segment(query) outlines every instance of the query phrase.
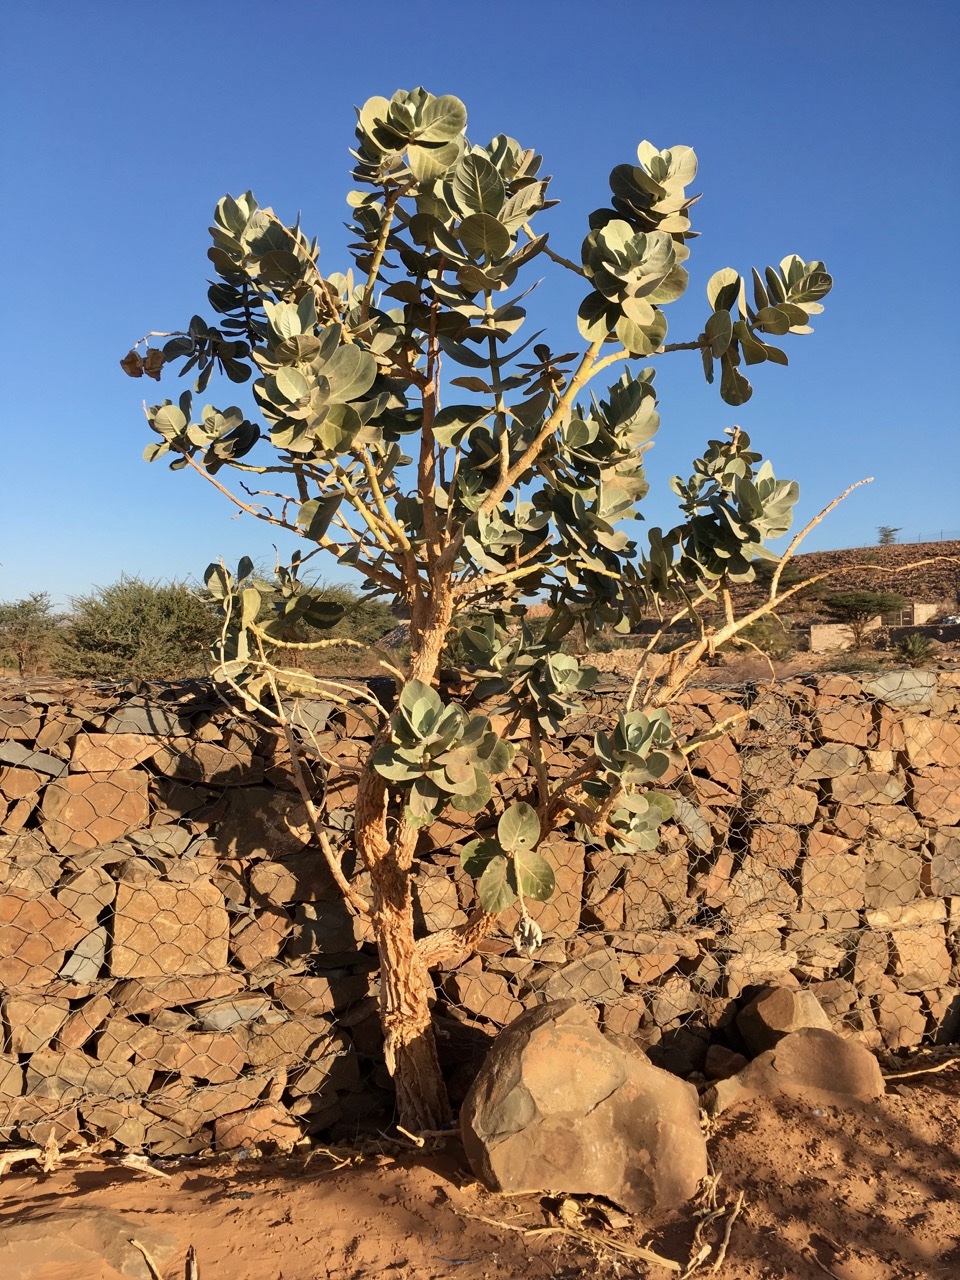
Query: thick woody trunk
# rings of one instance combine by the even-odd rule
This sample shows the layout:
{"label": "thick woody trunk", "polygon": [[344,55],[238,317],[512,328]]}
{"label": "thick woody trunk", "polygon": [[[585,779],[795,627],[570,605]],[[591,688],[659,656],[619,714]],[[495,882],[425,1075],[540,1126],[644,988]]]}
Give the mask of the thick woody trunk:
{"label": "thick woody trunk", "polygon": [[[386,784],[369,765],[361,773],[355,818],[355,837],[359,856],[370,874],[372,891],[372,922],[380,958],[380,1015],[385,1038],[384,1057],[395,1084],[400,1124],[412,1132],[444,1128],[451,1123],[452,1114],[438,1059],[430,1009],[433,983],[414,936],[411,874],[418,832],[400,819],[392,819],[388,836]],[[429,682],[434,678],[452,609],[450,598],[432,597],[413,610],[414,651],[411,662],[411,678]]]}
{"label": "thick woody trunk", "polygon": [[385,860],[372,872],[373,918],[380,958],[380,1014],[385,1037],[384,1053],[387,1066],[394,1078],[400,1123],[411,1132],[439,1129],[451,1124],[452,1114],[439,1064],[430,1011],[431,979],[414,942],[413,915],[409,874],[400,870],[391,860]]}

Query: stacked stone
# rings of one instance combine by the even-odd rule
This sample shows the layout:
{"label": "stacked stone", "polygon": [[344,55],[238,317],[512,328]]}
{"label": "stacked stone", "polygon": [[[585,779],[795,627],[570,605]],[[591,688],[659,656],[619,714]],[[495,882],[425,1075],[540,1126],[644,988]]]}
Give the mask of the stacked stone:
{"label": "stacked stone", "polygon": [[[315,842],[283,745],[197,684],[117,690],[59,683],[28,687],[8,681],[0,700],[0,1140],[87,1137],[166,1155],[273,1141],[285,1146],[370,1106],[380,1085],[375,950],[365,924],[346,908]],[[524,1010],[545,1001],[573,999],[599,1005],[604,1029],[634,1037],[662,1064],[683,1072],[702,1066],[709,1040],[761,983],[812,989],[837,1025],[873,1046],[902,1049],[928,1038],[953,1039],[960,1023],[960,675],[902,671],[873,678],[832,675],[790,680],[773,688],[688,691],[676,712],[681,730],[703,739],[659,785],[678,805],[656,852],[617,855],[586,848],[569,831],[553,836],[544,851],[556,870],[557,890],[550,902],[529,905],[546,938],[534,959],[516,955],[510,940],[517,911],[507,912],[479,955],[437,977],[441,1051],[453,1067]],[[448,815],[424,832],[415,889],[418,926],[422,934],[461,923],[472,905],[473,884],[460,865],[461,847],[529,786],[527,759],[521,750],[487,810],[476,819]],[[325,758],[314,779],[334,835],[348,834],[356,795],[356,766],[369,748],[373,725],[360,701],[353,709],[301,703],[299,731]],[[623,703],[624,689],[610,685],[546,747],[546,768],[557,779],[592,752],[594,734]],[[365,889],[347,846],[346,870]]]}
{"label": "stacked stone", "polygon": [[[271,1142],[286,1146],[341,1119],[345,1101],[357,1105],[360,1075],[355,1040],[375,1052],[376,1019],[371,960],[359,950],[364,936],[346,910],[318,851],[289,767],[275,740],[226,708],[202,685],[154,687],[148,695],[56,683],[46,688],[9,687],[0,701],[0,991],[0,1139],[69,1141],[79,1135],[169,1155]],[[324,734],[334,755],[345,730]],[[345,755],[356,754],[357,742],[345,738]]]}

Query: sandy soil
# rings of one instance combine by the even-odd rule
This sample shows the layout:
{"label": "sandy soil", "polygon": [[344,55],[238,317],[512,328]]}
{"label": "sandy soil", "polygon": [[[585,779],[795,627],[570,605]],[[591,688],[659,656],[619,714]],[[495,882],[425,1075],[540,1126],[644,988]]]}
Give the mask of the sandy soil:
{"label": "sandy soil", "polygon": [[[791,1101],[744,1104],[716,1121],[708,1141],[716,1178],[697,1200],[681,1210],[644,1221],[580,1200],[560,1202],[539,1196],[506,1198],[490,1194],[473,1182],[452,1140],[445,1151],[412,1156],[367,1143],[365,1151],[320,1148],[283,1158],[165,1162],[166,1179],[86,1158],[44,1174],[35,1165],[15,1164],[0,1183],[0,1258],[5,1258],[4,1280],[117,1280],[118,1272],[101,1261],[56,1263],[35,1246],[4,1254],[4,1230],[39,1214],[108,1211],[125,1215],[132,1235],[159,1228],[173,1238],[156,1269],[162,1280],[182,1280],[188,1245],[196,1249],[199,1280],[356,1280],[384,1276],[404,1280],[477,1280],[647,1277],[662,1280],[685,1273],[731,1280],[907,1280],[955,1280],[960,1274],[960,1055],[915,1059],[911,1069],[935,1062],[938,1072],[889,1080],[887,1096],[878,1102],[841,1109]],[[711,1270],[729,1225],[727,1255],[716,1272]],[[674,1266],[643,1260],[642,1249],[652,1249]],[[693,1273],[686,1270],[705,1244],[711,1246]],[[39,1234],[60,1229],[52,1218]],[[741,1211],[730,1220],[742,1192]]]}

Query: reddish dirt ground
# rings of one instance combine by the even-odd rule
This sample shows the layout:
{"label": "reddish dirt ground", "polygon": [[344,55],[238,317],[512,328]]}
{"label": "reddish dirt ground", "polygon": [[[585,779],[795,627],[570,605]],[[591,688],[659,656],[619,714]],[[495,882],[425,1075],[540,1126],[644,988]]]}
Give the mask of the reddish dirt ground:
{"label": "reddish dirt ground", "polygon": [[[199,1280],[359,1280],[383,1276],[404,1280],[569,1280],[586,1275],[602,1280],[636,1277],[663,1280],[686,1273],[721,1280],[907,1280],[955,1280],[960,1274],[960,1056],[915,1059],[912,1070],[935,1061],[938,1072],[890,1080],[883,1100],[839,1109],[795,1101],[755,1102],[725,1113],[713,1126],[708,1145],[717,1181],[695,1201],[670,1215],[630,1220],[610,1209],[611,1226],[582,1200],[565,1204],[566,1230],[557,1221],[558,1202],[535,1196],[507,1198],[487,1193],[472,1180],[452,1142],[446,1152],[412,1155],[320,1149],[284,1158],[166,1162],[167,1179],[77,1157],[48,1174],[27,1163],[12,1166],[0,1184],[0,1271],[6,1280],[118,1280],[118,1272],[98,1258],[55,1260],[49,1247],[4,1245],[6,1229],[39,1215],[107,1211],[124,1215],[132,1236],[159,1229],[169,1237],[166,1250],[153,1259],[161,1280],[183,1280],[188,1245],[195,1246]],[[37,1224],[39,1239],[70,1235],[54,1217]],[[741,1191],[742,1206],[731,1224],[725,1259],[712,1270]],[[673,1268],[638,1256],[645,1247],[673,1262]],[[711,1246],[695,1270],[687,1271],[701,1244]]]}

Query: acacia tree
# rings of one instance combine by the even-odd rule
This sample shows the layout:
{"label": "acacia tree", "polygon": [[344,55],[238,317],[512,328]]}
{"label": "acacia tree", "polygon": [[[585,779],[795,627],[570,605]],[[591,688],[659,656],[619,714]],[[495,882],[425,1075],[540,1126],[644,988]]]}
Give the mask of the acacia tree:
{"label": "acacia tree", "polygon": [[[756,562],[776,560],[764,543],[789,529],[797,484],[778,480],[738,427],[709,442],[688,479],[674,478],[680,523],[639,536],[634,520],[646,491],[644,456],[659,425],[652,361],[674,351],[696,351],[727,405],[742,405],[752,392],[743,367],[788,359],[769,337],[806,332],[832,282],[821,263],[791,256],[746,280],[729,267],[710,277],[704,330],[687,341],[668,344],[665,308],[686,290],[696,157],[690,148],[640,144],[636,159],[612,170],[610,203],[590,214],[578,262],[554,252],[538,225],[550,202],[538,155],[501,133],[484,147],[467,142],[465,105],[418,89],[370,99],[357,114],[350,272],[323,276],[316,243],[247,194],[218,203],[208,255],[218,278],[207,293],[217,324],[195,315],[185,331],[147,335],[121,362],[128,375],[155,377],[180,359],[202,393],[216,369],[237,385],[250,379],[263,427],[239,407],[193,409],[191,392],[145,409],[156,440],[145,455],[200,474],[244,512],[301,537],[307,549],[288,566],[279,601],[257,590],[250,559],[233,574],[213,564],[205,581],[223,603],[225,622],[214,674],[281,724],[325,856],[349,903],[370,918],[379,949],[386,1061],[395,1079],[400,1117],[407,1128],[436,1129],[450,1118],[430,1023],[431,967],[471,952],[507,905],[519,904],[518,948],[531,950],[540,940],[524,904],[551,894],[554,874],[541,850],[552,832],[573,825],[584,842],[614,851],[653,849],[675,802],[653,784],[692,743],[677,741],[668,710],[703,658],[799,589],[780,582],[799,535],[774,570],[763,606],[735,618],[730,585],[751,580]],[[322,795],[309,794],[300,754],[318,754],[291,729],[288,696],[305,678],[283,668],[282,628],[293,618],[321,628],[336,620],[300,585],[303,566],[321,552],[362,573],[366,591],[398,601],[409,615],[410,657],[394,674],[399,690],[391,716],[369,699],[376,737],[359,771],[353,840],[372,887],[368,902],[342,872],[336,833],[323,824]],[[668,627],[692,619],[695,629],[658,680],[643,666],[619,716],[561,783],[549,779],[540,745],[580,704],[597,674],[557,649],[561,636],[577,620],[624,630],[651,608]],[[416,940],[410,882],[422,831],[447,809],[476,816],[477,837],[463,848],[463,866],[476,877],[477,905],[464,925]],[[539,333],[518,339],[525,317],[520,271],[544,260],[583,279],[578,351],[556,351]],[[527,793],[504,807],[490,782],[509,767],[515,749],[475,707],[480,701],[527,729]],[[523,624],[524,600],[548,601],[550,618],[536,639]],[[440,661],[458,664],[456,701],[440,692]],[[317,678],[309,687],[335,700],[347,695],[335,680]],[[721,606],[708,625],[697,611],[702,602]],[[621,376],[598,392],[598,376],[617,367]]]}
{"label": "acacia tree", "polygon": [[35,592],[20,600],[0,602],[0,659],[14,663],[20,677],[36,674],[51,664],[57,652],[62,618],[54,613],[48,592]]}
{"label": "acacia tree", "polygon": [[822,600],[823,606],[835,622],[843,624],[850,632],[852,645],[855,650],[862,650],[871,624],[880,615],[902,611],[906,604],[906,598],[899,594],[890,592],[875,592],[866,590],[827,593]]}

